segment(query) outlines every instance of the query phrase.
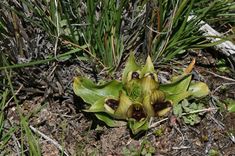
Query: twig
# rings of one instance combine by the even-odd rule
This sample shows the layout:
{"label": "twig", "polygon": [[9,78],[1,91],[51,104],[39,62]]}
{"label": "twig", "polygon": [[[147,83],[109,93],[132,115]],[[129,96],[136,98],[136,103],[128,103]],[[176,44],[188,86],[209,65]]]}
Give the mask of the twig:
{"label": "twig", "polygon": [[180,144],[184,142],[185,138],[183,134],[179,128],[175,125],[173,127],[175,128],[177,132],[181,135],[182,139],[182,140]]}
{"label": "twig", "polygon": [[32,126],[30,124],[29,128],[30,126],[30,129],[36,133],[37,133],[42,136],[42,137],[48,141],[49,141],[53,144],[61,151],[67,156],[69,156],[69,155],[58,142],[52,139],[43,133],[38,130]]}
{"label": "twig", "polygon": [[204,112],[209,112],[215,110],[217,110],[217,108],[205,108],[207,109],[196,110],[186,113],[182,113],[182,115],[186,115],[199,113]]}
{"label": "twig", "polygon": [[233,133],[230,132],[229,135],[229,137],[234,144],[235,142],[235,138],[233,134]]}
{"label": "twig", "polygon": [[169,117],[165,118],[157,122],[156,122],[149,126],[149,128],[153,128],[157,126],[161,123],[169,119],[167,118]]}
{"label": "twig", "polygon": [[225,126],[224,124],[214,118],[213,116],[209,115],[210,118],[223,130]]}
{"label": "twig", "polygon": [[175,150],[186,149],[191,148],[191,146],[181,146],[179,147],[173,147],[171,148]]}
{"label": "twig", "polygon": [[231,82],[233,83],[224,83],[219,86],[213,90],[211,94],[213,94],[218,91],[221,87],[229,85],[235,85],[235,82]]}
{"label": "twig", "polygon": [[216,74],[216,73],[204,70],[204,72],[210,73],[211,74],[217,77],[230,81],[235,82],[235,79],[230,78]]}

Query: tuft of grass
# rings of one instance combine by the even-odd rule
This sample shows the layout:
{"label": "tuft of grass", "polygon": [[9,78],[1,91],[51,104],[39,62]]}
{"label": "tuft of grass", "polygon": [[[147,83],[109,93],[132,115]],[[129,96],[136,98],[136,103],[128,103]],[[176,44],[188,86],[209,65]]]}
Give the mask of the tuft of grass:
{"label": "tuft of grass", "polygon": [[[84,30],[84,35],[87,42],[91,45],[91,49],[92,53],[102,60],[103,63],[108,67],[115,67],[119,64],[123,51],[124,47],[123,46],[123,38],[121,32],[121,30],[122,14],[127,3],[128,2],[123,0],[119,1],[114,0],[106,1],[98,1],[88,0],[86,4],[87,6],[87,15],[86,20],[88,24],[87,28],[89,29]],[[97,11],[97,7],[100,7],[98,13]]]}
{"label": "tuft of grass", "polygon": [[[0,2],[4,9],[12,13],[25,23],[31,22],[30,23],[33,27],[37,27],[45,31],[50,36],[51,40],[54,44],[54,54],[56,57],[58,48],[63,47],[62,43],[65,42],[70,43],[71,47],[75,44],[82,45],[92,45],[88,48],[90,53],[83,54],[95,64],[99,63],[102,67],[106,67],[112,69],[119,65],[124,50],[123,41],[123,37],[121,33],[121,25],[123,12],[128,3],[124,0],[118,1],[114,0],[106,1],[95,0],[97,1],[88,0],[87,2],[78,2],[74,0],[62,1],[55,0],[49,1],[29,1],[23,0],[21,1],[16,1],[21,5],[17,6],[14,2],[12,7],[8,1]],[[0,20],[1,23],[5,22],[9,22],[6,16]],[[1,31],[9,36],[5,30],[5,26],[0,29]],[[18,38],[21,39],[20,33]],[[84,10],[80,8],[86,8]],[[66,46],[64,47],[68,48],[70,47]],[[96,9],[100,7],[100,9]]]}
{"label": "tuft of grass", "polygon": [[[13,134],[14,133],[18,130],[16,129],[20,129],[21,135],[21,139],[20,137],[21,143],[21,153],[25,153],[25,151],[28,151],[31,156],[40,156],[41,154],[38,141],[36,136],[34,135],[29,127],[29,123],[27,117],[24,117],[21,112],[19,108],[19,104],[15,94],[11,80],[11,72],[8,72],[5,68],[5,73],[7,78],[8,86],[9,84],[10,91],[16,104],[16,109],[20,119],[20,125],[13,126],[6,134],[2,136],[4,142],[3,143],[1,147],[2,148],[4,149],[4,145],[10,140]],[[6,100],[4,99],[3,99],[1,104],[6,104]],[[5,92],[8,91],[6,88]],[[2,127],[5,125],[1,125]]]}
{"label": "tuft of grass", "polygon": [[[7,102],[7,98],[9,94],[9,90],[8,89],[4,89],[6,90],[0,92],[0,110],[1,108],[0,115],[0,141],[1,139],[0,144],[0,150],[1,152],[4,148],[6,144],[7,144],[15,130],[15,127],[13,127],[7,131],[4,131],[4,125],[6,120],[5,115],[4,109],[5,107]],[[3,81],[5,81],[4,79]]]}
{"label": "tuft of grass", "polygon": [[[168,0],[148,1],[140,1],[130,2],[123,0],[118,1],[114,0],[107,1],[97,0],[80,1],[72,0],[61,1],[55,0],[47,1],[43,0],[33,1],[20,0],[12,1],[0,1],[1,4],[0,11],[3,16],[0,19],[0,35],[7,39],[14,37],[16,46],[14,54],[6,54],[16,60],[18,55],[22,56],[26,53],[31,53],[23,48],[26,46],[24,42],[26,39],[22,32],[27,32],[23,25],[29,25],[33,28],[39,28],[49,35],[50,39],[54,46],[53,49],[55,60],[59,55],[60,49],[72,50],[75,45],[89,45],[88,50],[84,50],[84,53],[80,53],[80,57],[87,57],[95,69],[98,66],[111,70],[117,69],[121,62],[125,51],[133,49],[143,44],[143,53],[150,54],[155,62],[161,63],[176,57],[176,55],[184,53],[187,49],[199,49],[213,46],[224,41],[223,39],[212,44],[207,41],[200,31],[201,19],[213,24],[222,18],[224,23],[234,23],[233,19],[234,15],[232,11],[235,7],[235,3],[231,0],[224,1],[198,0],[180,0],[172,1]],[[130,24],[130,26],[123,26],[123,24]],[[139,39],[145,35],[144,40]],[[145,15],[145,19],[142,19],[143,15]],[[63,43],[67,43],[65,46]]]}

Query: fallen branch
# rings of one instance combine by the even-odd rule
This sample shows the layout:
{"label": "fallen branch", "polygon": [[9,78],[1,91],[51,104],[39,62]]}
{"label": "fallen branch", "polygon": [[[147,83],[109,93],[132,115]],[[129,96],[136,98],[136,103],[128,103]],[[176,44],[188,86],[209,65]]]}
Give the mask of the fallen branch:
{"label": "fallen branch", "polygon": [[[224,42],[214,46],[215,49],[219,51],[223,54],[228,57],[230,61],[232,61],[234,67],[235,65],[235,45],[230,41],[228,40]],[[199,23],[203,26],[200,27],[200,29],[203,33],[204,31],[203,36],[204,36],[210,41],[213,43],[213,42],[217,42],[221,39],[219,38],[224,36],[223,35],[214,29],[208,24],[204,21],[202,21]],[[190,16],[189,19],[196,18],[195,16]]]}

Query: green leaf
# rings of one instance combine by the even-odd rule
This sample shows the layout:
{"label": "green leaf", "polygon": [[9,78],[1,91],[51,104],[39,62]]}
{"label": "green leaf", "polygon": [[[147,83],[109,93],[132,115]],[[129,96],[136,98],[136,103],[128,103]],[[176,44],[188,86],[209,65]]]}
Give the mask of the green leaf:
{"label": "green leaf", "polygon": [[200,104],[196,104],[195,102],[191,104],[190,103],[190,108],[192,108],[194,110],[199,110],[201,105]]}
{"label": "green leaf", "polygon": [[124,93],[126,92],[121,92],[119,102],[120,102],[118,107],[114,114],[114,116],[118,119],[126,119],[127,117],[127,113],[129,108],[132,104],[132,102],[130,98]]}
{"label": "green leaf", "polygon": [[183,119],[186,124],[194,125],[200,122],[201,118],[196,114],[190,114],[192,115],[183,116]]}
{"label": "green leaf", "polygon": [[183,92],[186,92],[187,91],[192,77],[191,74],[186,74],[188,75],[184,75],[180,76],[172,82],[167,84],[161,84],[159,87],[160,90],[170,95],[173,94],[179,94]]}
{"label": "green leaf", "polygon": [[208,153],[208,156],[217,156],[221,155],[219,151],[217,150],[219,149],[210,149]]}
{"label": "green leaf", "polygon": [[[106,113],[112,117],[114,117],[116,119],[127,119],[127,112],[129,108],[132,104],[132,102],[127,95],[123,92],[120,94],[120,98],[118,100],[112,97],[108,97],[102,98],[98,100],[87,110],[84,111],[88,112],[92,112],[94,113],[98,112],[102,112]],[[105,101],[109,99],[113,99],[117,100],[118,104],[117,108],[115,110],[106,104]]]}
{"label": "green leaf", "polygon": [[114,119],[110,116],[104,113],[95,113],[96,117],[100,120],[104,122],[106,122],[104,123],[110,127],[116,127],[125,126],[126,124],[126,122],[120,121],[118,121]]}
{"label": "green leaf", "polygon": [[136,134],[142,131],[144,131],[148,130],[148,121],[149,119],[147,118],[139,121],[134,120],[136,119],[129,119],[128,124],[133,134]]}
{"label": "green leaf", "polygon": [[176,94],[166,94],[166,100],[170,100],[173,104],[174,105],[178,104],[178,103],[184,99],[188,98],[191,94],[190,92],[186,91]]}
{"label": "green leaf", "polygon": [[210,91],[207,85],[208,84],[206,84],[202,82],[192,82],[189,87],[188,91],[192,94],[193,97],[204,97],[208,95]]}
{"label": "green leaf", "polygon": [[148,73],[155,73],[154,65],[153,64],[150,56],[148,56],[145,64],[141,71],[141,74],[144,75]]}
{"label": "green leaf", "polygon": [[90,80],[86,78],[81,77],[77,77],[74,79],[73,88],[73,89],[76,95],[81,97],[85,102],[92,105],[98,100],[101,98],[111,96],[118,98],[119,96],[120,91],[121,91],[123,86],[121,82],[114,80],[107,83],[101,85],[97,85],[95,84]]}
{"label": "green leaf", "polygon": [[188,113],[194,110],[197,110],[195,109],[197,108],[193,109],[192,104],[189,103],[188,100],[184,99],[181,104],[184,111],[184,112]]}
{"label": "green leaf", "polygon": [[1,134],[2,136],[0,138],[1,141],[0,148],[1,151],[4,150],[5,146],[12,137],[12,136],[18,129],[18,127],[14,127],[16,126],[12,127],[6,132]]}
{"label": "green leaf", "polygon": [[105,101],[105,97],[103,98],[101,98],[94,103],[88,110],[84,110],[87,112],[105,112],[105,108],[104,105]]}
{"label": "green leaf", "polygon": [[200,113],[191,113],[194,111],[201,110],[205,108],[203,104],[202,103],[198,103],[192,102],[194,103],[188,103],[190,102],[186,99],[185,99],[180,103],[182,104],[179,104],[181,107],[183,111],[183,113],[186,113],[186,115],[182,116],[185,123],[187,124],[194,125],[200,122],[201,120],[200,115],[203,115],[204,112]]}
{"label": "green leaf", "polygon": [[126,61],[126,65],[123,72],[122,78],[122,82],[125,84],[128,80],[128,73],[131,72],[137,71],[140,70],[140,66],[136,63],[135,59],[134,54],[135,53],[131,52],[127,62]]}

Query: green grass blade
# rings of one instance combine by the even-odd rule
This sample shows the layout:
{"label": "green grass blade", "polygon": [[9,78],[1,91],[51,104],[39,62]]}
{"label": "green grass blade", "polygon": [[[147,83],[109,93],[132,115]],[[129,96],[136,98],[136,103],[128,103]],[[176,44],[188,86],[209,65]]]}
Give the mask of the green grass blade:
{"label": "green grass blade", "polygon": [[83,49],[87,48],[89,46],[85,45],[83,46],[80,47],[82,48],[78,48],[71,50],[68,52],[61,54],[57,55],[57,57],[51,57],[47,59],[34,61],[27,63],[18,64],[5,66],[4,67],[0,67],[0,70],[8,69],[19,68],[25,67],[38,65],[43,64],[45,64],[53,61],[62,60],[62,59],[71,55],[79,52]]}
{"label": "green grass blade", "polygon": [[30,156],[41,156],[41,149],[40,151],[38,140],[36,139],[29,126],[29,124],[26,118],[24,117],[22,117],[21,120],[21,127],[23,133],[25,133],[21,136],[24,137],[26,139],[27,143],[28,143]]}
{"label": "green grass blade", "polygon": [[16,127],[11,127],[7,132],[2,135],[0,139],[1,141],[0,147],[0,151],[3,151],[5,147],[8,142],[12,137],[12,135],[19,129]]}

